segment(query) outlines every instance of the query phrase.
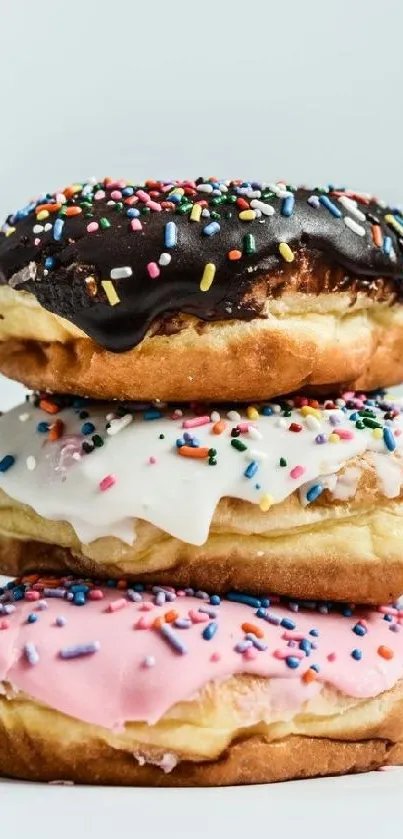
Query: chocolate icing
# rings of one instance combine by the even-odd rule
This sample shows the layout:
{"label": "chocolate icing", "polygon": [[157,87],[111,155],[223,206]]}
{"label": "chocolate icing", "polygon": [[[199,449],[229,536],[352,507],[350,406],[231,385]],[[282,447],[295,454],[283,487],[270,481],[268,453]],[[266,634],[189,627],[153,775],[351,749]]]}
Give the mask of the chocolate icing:
{"label": "chocolate icing", "polygon": [[[195,182],[149,182],[142,186],[108,181],[76,185],[54,195],[46,195],[9,217],[0,235],[0,283],[32,292],[44,308],[69,320],[109,351],[120,352],[138,345],[152,323],[176,313],[192,314],[203,321],[230,319],[250,319],[262,315],[262,281],[266,282],[265,295],[278,294],[295,284],[295,269],[303,262],[327,268],[314,274],[312,291],[349,288],[377,295],[386,282],[395,297],[402,297],[403,261],[403,221],[399,210],[386,208],[367,196],[342,191],[299,188],[279,184],[272,186],[240,181],[224,182],[199,180]],[[132,276],[111,281],[120,301],[112,307],[102,285],[115,267],[131,267]],[[273,208],[275,213],[244,222],[238,215],[256,200]],[[212,263],[217,271],[207,293],[199,287],[206,263]],[[164,242],[165,226],[169,221],[177,226],[177,245],[168,248]],[[162,252],[171,256],[170,264],[159,267],[160,275],[152,279],[146,266],[158,262]],[[38,220],[35,211],[39,205],[61,203],[60,210]],[[279,242],[288,243],[296,261],[287,264],[279,252]],[[201,201],[206,215],[195,222],[189,217],[194,204]],[[88,233],[87,226],[104,218],[111,226]],[[293,196],[295,202],[290,216],[284,215],[287,196]],[[215,221],[221,228],[213,235],[207,235],[205,227]],[[64,223],[59,241],[55,235],[55,221],[61,218]],[[142,230],[132,230],[133,209],[138,215]],[[344,218],[348,216],[364,235],[346,225]],[[229,258],[229,251],[242,252],[236,261]],[[80,215],[65,215],[72,207],[80,209]],[[44,261],[51,256],[55,262],[47,269]],[[352,202],[347,208],[339,199],[345,197]],[[338,279],[329,284],[329,269]],[[312,196],[322,203],[312,207]],[[357,210],[365,214],[365,219],[357,218]],[[260,288],[260,295],[254,295],[254,287]],[[323,276],[323,289],[317,278]],[[95,197],[103,190],[106,197]],[[34,232],[35,224],[44,229]],[[246,240],[250,233],[255,243]]]}

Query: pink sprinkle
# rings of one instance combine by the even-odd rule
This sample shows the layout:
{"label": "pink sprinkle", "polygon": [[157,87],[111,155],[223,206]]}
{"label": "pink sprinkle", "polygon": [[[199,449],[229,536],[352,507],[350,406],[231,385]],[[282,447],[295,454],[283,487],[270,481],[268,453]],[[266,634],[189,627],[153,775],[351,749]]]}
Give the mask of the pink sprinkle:
{"label": "pink sprinkle", "polygon": [[301,632],[295,631],[286,630],[282,635],[282,639],[286,640],[301,641],[305,639],[310,640],[311,640],[307,635]]}
{"label": "pink sprinkle", "polygon": [[149,463],[152,464],[152,465],[157,463],[157,460],[155,456],[150,456],[149,459]]}
{"label": "pink sprinkle", "polygon": [[25,595],[25,600],[29,602],[31,602],[36,601],[40,599],[40,593],[37,591],[27,591]]}
{"label": "pink sprinkle", "polygon": [[142,230],[142,225],[139,219],[135,218],[133,218],[130,223],[131,225],[131,229],[134,231],[138,231]]}
{"label": "pink sprinkle", "polygon": [[206,416],[201,416],[190,419],[185,420],[182,424],[182,428],[194,428],[202,426],[211,423],[210,417],[205,415]]}
{"label": "pink sprinkle", "polygon": [[104,197],[105,199],[105,191],[102,190],[98,190],[94,195],[94,199],[97,200],[102,200]]}
{"label": "pink sprinkle", "polygon": [[156,262],[149,262],[147,266],[147,270],[149,274],[149,275],[152,279],[156,279],[160,274],[160,270]]}
{"label": "pink sprinkle", "polygon": [[249,423],[238,423],[237,427],[241,433],[247,433],[249,430]]}
{"label": "pink sprinkle", "polygon": [[41,240],[39,240],[41,239],[37,237],[34,239],[34,243],[36,247],[37,246],[39,245]]}
{"label": "pink sprinkle", "polygon": [[100,481],[99,485],[99,489],[103,492],[107,490],[113,486],[116,482],[116,478],[115,476],[110,474],[106,476]]}
{"label": "pink sprinkle", "polygon": [[98,223],[94,221],[95,222],[90,222],[87,226],[87,232],[90,233],[96,232],[99,228],[99,227]]}
{"label": "pink sprinkle", "polygon": [[337,427],[333,429],[332,433],[336,434],[338,435],[340,439],[347,440],[354,439],[355,435],[353,431],[349,429],[345,429],[337,428]]}
{"label": "pink sprinkle", "polygon": [[248,660],[252,660],[256,658],[258,653],[256,649],[252,646],[253,647],[249,647],[244,651],[243,655],[244,659]]}
{"label": "pink sprinkle", "polygon": [[183,590],[178,590],[176,593],[177,597],[184,597],[186,596],[186,592]]}
{"label": "pink sprinkle", "polygon": [[291,655],[296,658],[301,659],[305,658],[305,653],[301,650],[293,648],[291,653],[291,648],[287,648],[286,650],[277,649],[273,652],[273,656],[278,659],[283,660],[287,658]]}
{"label": "pink sprinkle", "polygon": [[117,611],[119,611],[127,606],[128,602],[125,598],[121,598],[109,603],[105,611],[109,613],[113,613]]}
{"label": "pink sprinkle", "polygon": [[336,659],[337,658],[336,653],[332,652],[327,656],[327,660],[330,662],[334,662]]}
{"label": "pink sprinkle", "polygon": [[172,414],[171,417],[171,419],[176,420],[182,417],[183,415],[183,411],[180,409],[175,409]]}
{"label": "pink sprinkle", "polygon": [[143,616],[138,619],[133,628],[137,629],[144,630],[151,628],[153,623],[153,619],[147,619],[147,618]]}
{"label": "pink sprinkle", "polygon": [[116,201],[120,201],[122,197],[122,192],[121,194],[120,190],[113,190],[111,193],[111,199],[115,200]]}
{"label": "pink sprinkle", "polygon": [[138,190],[136,193],[139,199],[147,204],[148,204],[150,199],[148,194],[142,190]]}
{"label": "pink sprinkle", "polygon": [[90,600],[99,601],[97,600],[102,600],[104,597],[103,591],[100,589],[93,589],[89,592],[88,596]]}
{"label": "pink sprinkle", "polygon": [[10,624],[8,620],[6,619],[4,619],[0,621],[0,630],[5,630],[9,628]]}
{"label": "pink sprinkle", "polygon": [[152,602],[148,601],[144,601],[139,607],[139,610],[144,611],[150,611],[154,608],[154,604]]}
{"label": "pink sprinkle", "polygon": [[401,614],[401,612],[395,608],[390,606],[388,606],[382,605],[378,607],[378,611],[384,614],[390,615],[397,616]]}
{"label": "pink sprinkle", "polygon": [[160,204],[154,201],[149,200],[147,203],[147,207],[154,211],[159,212],[163,211],[162,210],[162,208]]}
{"label": "pink sprinkle", "polygon": [[353,396],[355,395],[353,391],[347,391],[343,393],[342,394],[342,398],[347,401],[348,400],[350,400],[355,397]]}
{"label": "pink sprinkle", "polygon": [[304,467],[300,465],[296,465],[290,472],[290,477],[294,479],[296,479],[302,476],[305,472],[306,471]]}
{"label": "pink sprinkle", "polygon": [[398,428],[394,430],[394,434],[396,438],[397,437],[401,436],[401,429]]}
{"label": "pink sprinkle", "polygon": [[217,662],[221,660],[221,655],[218,651],[213,653],[212,654],[210,657],[210,661],[213,662]]}
{"label": "pink sprinkle", "polygon": [[208,622],[209,618],[208,614],[200,612],[198,612],[195,610],[191,609],[188,613],[189,617],[193,623],[197,624],[199,623],[203,623]]}

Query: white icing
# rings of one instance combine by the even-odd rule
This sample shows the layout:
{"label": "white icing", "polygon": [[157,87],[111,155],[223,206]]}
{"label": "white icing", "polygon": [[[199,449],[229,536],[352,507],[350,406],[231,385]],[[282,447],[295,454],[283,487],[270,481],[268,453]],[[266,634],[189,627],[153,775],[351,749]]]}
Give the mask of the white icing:
{"label": "white icing", "polygon": [[[31,405],[20,406],[0,418],[0,459],[11,453],[16,459],[15,465],[0,475],[0,486],[11,497],[30,506],[45,519],[69,521],[81,542],[87,543],[104,536],[113,535],[131,545],[135,537],[133,519],[143,519],[185,542],[200,545],[206,541],[215,508],[222,497],[228,496],[259,504],[266,493],[272,497],[272,503],[279,503],[299,488],[304,504],[308,489],[318,483],[331,489],[338,498],[348,496],[336,494],[355,490],[346,475],[336,486],[335,473],[350,459],[368,450],[375,452],[374,463],[386,496],[395,497],[400,489],[401,471],[396,454],[388,452],[383,439],[376,439],[371,429],[356,430],[354,421],[348,420],[352,411],[337,411],[341,425],[333,427],[329,417],[337,412],[324,412],[318,419],[319,429],[313,429],[297,409],[279,425],[277,409],[272,416],[260,416],[252,421],[259,435],[243,432],[239,439],[249,447],[245,452],[236,451],[231,444],[231,430],[239,420],[230,420],[224,411],[221,415],[228,426],[220,436],[212,432],[212,421],[198,428],[182,429],[183,421],[195,415],[186,413],[172,420],[170,408],[164,417],[145,421],[138,412],[128,424],[122,423],[118,433],[108,434],[106,430],[106,415],[115,416],[116,403],[86,406],[90,416],[83,420],[73,408],[64,409],[54,417]],[[179,455],[175,443],[186,431],[197,438],[201,446],[217,449],[217,465],[209,465],[208,460],[193,460]],[[105,445],[81,457],[81,444],[85,438],[80,432],[84,422],[92,422]],[[49,442],[46,435],[35,430],[38,422],[53,423],[55,419],[64,422],[64,436],[56,442]],[[339,428],[354,431],[353,439],[317,444],[315,438],[319,432],[327,437]],[[104,493],[98,485],[108,474],[116,477],[116,483]],[[258,462],[258,470],[251,480],[244,476],[245,469],[253,458]],[[292,422],[302,424],[303,431],[295,433],[288,429]],[[291,477],[290,472],[297,465],[305,470],[296,478]],[[403,420],[399,414],[393,425],[393,429],[403,429]],[[397,450],[402,447],[403,435],[396,437]],[[251,422],[242,410],[240,423]],[[287,467],[279,466],[280,457],[286,458]],[[28,412],[31,417],[23,422],[20,417]]]}
{"label": "white icing", "polygon": [[[362,471],[356,467],[351,466],[346,468],[344,472],[339,476],[338,476],[332,489],[332,493],[333,497],[339,500],[344,501],[355,496],[359,479]],[[392,458],[385,458],[385,454],[381,454],[379,459],[388,461]]]}

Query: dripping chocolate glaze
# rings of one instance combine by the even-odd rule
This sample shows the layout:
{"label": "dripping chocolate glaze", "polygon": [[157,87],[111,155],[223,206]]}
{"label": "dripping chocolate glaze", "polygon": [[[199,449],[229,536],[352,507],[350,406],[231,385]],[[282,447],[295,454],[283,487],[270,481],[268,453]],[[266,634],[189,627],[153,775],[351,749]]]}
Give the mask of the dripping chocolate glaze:
{"label": "dripping chocolate glaze", "polygon": [[[175,313],[194,315],[202,321],[261,317],[265,297],[282,293],[294,283],[296,273],[302,265],[305,279],[295,290],[316,292],[350,288],[378,296],[385,290],[395,298],[402,296],[403,262],[403,221],[399,210],[386,208],[366,196],[338,191],[275,186],[273,190],[265,185],[238,181],[214,182],[200,180],[178,183],[149,182],[142,187],[111,181],[68,188],[61,209],[37,221],[37,205],[58,203],[55,195],[47,194],[9,218],[0,236],[0,283],[33,293],[43,307],[71,321],[104,348],[118,353],[138,345],[152,323],[161,323]],[[239,199],[249,205],[256,199],[273,208],[275,213],[244,222],[239,216],[246,207],[237,205]],[[101,281],[109,280],[112,269],[124,266],[132,269],[132,276],[112,281],[120,302],[110,305]],[[214,281],[206,293],[199,288],[206,263],[215,265]],[[171,263],[159,267],[159,277],[151,279],[147,266],[158,262],[162,253],[170,253]],[[166,223],[175,222],[178,242],[171,248],[165,244]],[[191,207],[201,200],[212,215],[190,220]],[[288,265],[279,252],[279,243],[286,242],[297,258]],[[342,215],[337,218],[326,204],[311,205],[312,196],[330,202]],[[133,231],[128,211],[138,211],[142,229]],[[106,219],[110,226],[88,233],[88,225]],[[287,193],[295,200],[291,216],[284,215]],[[64,223],[59,241],[55,239],[54,223],[60,217]],[[346,226],[346,216],[365,231],[363,236]],[[207,235],[205,227],[215,221],[221,228],[213,235]],[[229,257],[230,251],[241,251],[241,258],[232,261]],[[65,215],[73,206],[81,211],[79,215]],[[53,256],[54,264],[46,269],[45,259]],[[343,196],[355,202],[348,207],[343,204]],[[374,225],[377,229],[379,245],[374,242]],[[353,207],[366,217],[358,219]],[[162,212],[155,210],[155,204],[162,205]],[[45,229],[34,232],[34,224]],[[205,192],[206,183],[214,192]],[[103,189],[105,197],[95,197]]]}

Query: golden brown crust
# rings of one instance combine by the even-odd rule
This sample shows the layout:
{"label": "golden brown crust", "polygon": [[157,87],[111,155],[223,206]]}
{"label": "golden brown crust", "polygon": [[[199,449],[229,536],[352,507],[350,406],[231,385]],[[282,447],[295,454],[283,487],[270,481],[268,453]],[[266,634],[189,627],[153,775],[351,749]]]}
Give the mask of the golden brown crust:
{"label": "golden brown crust", "polygon": [[[6,310],[0,325],[0,371],[32,388],[77,393],[103,399],[220,400],[262,400],[307,387],[332,390],[346,386],[366,390],[396,384],[403,379],[403,306],[380,301],[362,294],[354,301],[348,292],[315,295],[298,293],[267,302],[266,317],[252,320],[204,323],[190,316],[181,316],[181,326],[178,332],[168,335],[151,330],[138,347],[123,353],[111,353],[96,344],[75,327],[31,302],[27,306],[27,293],[0,289],[0,310]],[[14,295],[13,304],[6,306],[2,299],[5,293]]]}
{"label": "golden brown crust", "polygon": [[356,714],[355,730],[348,724],[343,731],[343,715],[335,709],[336,729],[333,716],[330,722],[317,722],[318,730],[312,735],[294,733],[273,740],[269,730],[259,733],[254,729],[241,731],[220,754],[210,759],[202,758],[180,759],[167,749],[136,743],[128,727],[122,736],[116,738],[105,730],[85,724],[26,700],[11,701],[0,696],[0,775],[35,781],[71,781],[76,783],[151,786],[216,786],[263,783],[374,770],[382,766],[403,764],[402,688],[399,682],[396,687],[381,696],[358,705],[358,723]]}

